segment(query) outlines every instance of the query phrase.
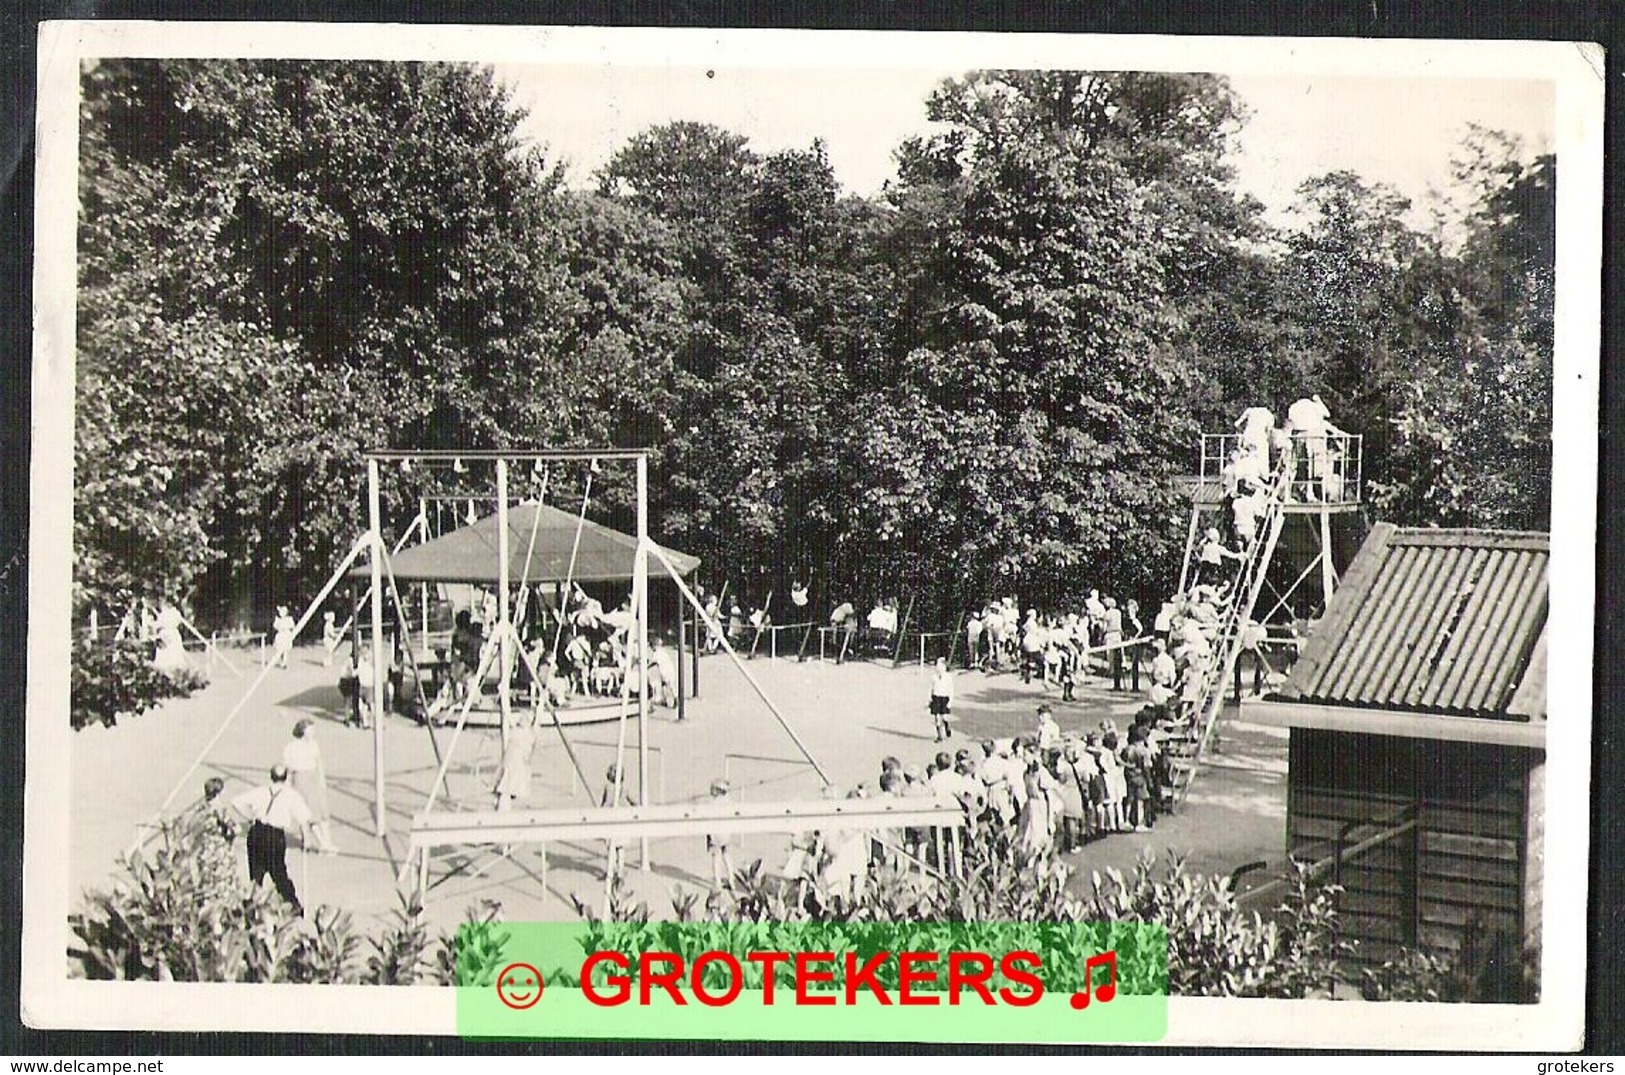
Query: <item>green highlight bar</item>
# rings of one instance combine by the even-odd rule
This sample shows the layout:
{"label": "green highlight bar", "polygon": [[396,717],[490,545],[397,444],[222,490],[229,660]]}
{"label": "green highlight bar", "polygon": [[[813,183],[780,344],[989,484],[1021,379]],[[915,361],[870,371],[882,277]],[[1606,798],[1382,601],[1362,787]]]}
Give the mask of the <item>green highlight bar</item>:
{"label": "green highlight bar", "polygon": [[457,1025],[464,1038],[511,1040],[561,1039],[1131,1043],[1158,1041],[1167,1033],[1168,941],[1163,926],[1134,922],[1006,923],[747,922],[536,923],[466,926],[458,934]]}

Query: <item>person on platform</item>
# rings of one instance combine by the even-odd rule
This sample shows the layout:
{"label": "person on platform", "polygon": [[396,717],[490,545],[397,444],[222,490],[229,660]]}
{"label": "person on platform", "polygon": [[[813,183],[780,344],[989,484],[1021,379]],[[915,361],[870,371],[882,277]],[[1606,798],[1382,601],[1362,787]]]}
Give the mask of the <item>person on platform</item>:
{"label": "person on platform", "polygon": [[234,810],[249,823],[246,846],[250,883],[257,888],[267,877],[271,880],[277,892],[291,907],[295,916],[303,916],[303,909],[287,868],[287,837],[289,832],[308,833],[312,820],[308,806],[296,790],[289,785],[289,770],[278,763],[269,770],[269,783],[252,789],[237,797],[232,804]]}
{"label": "person on platform", "polygon": [[1288,408],[1288,421],[1294,440],[1300,447],[1307,465],[1307,480],[1302,486],[1307,498],[1318,499],[1322,496],[1321,482],[1328,471],[1328,434],[1342,434],[1330,421],[1330,411],[1317,393],[1297,400]]}
{"label": "person on platform", "polygon": [[1274,415],[1268,408],[1253,406],[1245,409],[1235,423],[1239,442],[1244,452],[1256,452],[1263,456],[1267,456],[1270,434],[1274,426]]}
{"label": "person on platform", "polygon": [[573,603],[575,607],[570,619],[577,629],[585,631],[596,630],[602,626],[604,612],[601,602],[591,597],[577,584],[575,588]]}

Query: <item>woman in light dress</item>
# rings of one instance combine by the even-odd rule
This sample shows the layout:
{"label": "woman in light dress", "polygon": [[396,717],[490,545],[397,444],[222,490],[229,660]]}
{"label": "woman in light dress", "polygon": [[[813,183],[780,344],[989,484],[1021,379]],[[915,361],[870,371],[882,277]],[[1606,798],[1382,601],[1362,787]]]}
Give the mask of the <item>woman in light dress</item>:
{"label": "woman in light dress", "polygon": [[1038,855],[1046,854],[1053,849],[1053,832],[1056,820],[1049,792],[1052,781],[1048,780],[1037,758],[1028,761],[1024,777],[1026,797],[1019,818],[1019,836],[1022,847],[1031,854]]}
{"label": "woman in light dress", "polygon": [[282,762],[289,772],[292,785],[309,807],[312,818],[311,832],[316,844],[315,850],[321,854],[338,854],[337,848],[332,840],[328,825],[329,814],[326,775],[322,753],[313,733],[314,721],[304,717],[294,725],[291,739],[284,748]]}
{"label": "woman in light dress", "polygon": [[183,640],[180,628],[183,621],[181,614],[174,606],[165,604],[152,622],[157,643],[153,665],[162,672],[173,673],[186,669],[187,663]]}
{"label": "woman in light dress", "polygon": [[275,663],[280,668],[288,668],[288,657],[295,642],[297,624],[286,605],[278,605],[277,614],[273,622]]}
{"label": "woman in light dress", "polygon": [[530,800],[532,779],[531,758],[536,742],[535,712],[522,710],[515,713],[515,721],[509,730],[502,756],[498,778],[494,791],[497,811],[510,811],[518,804]]}

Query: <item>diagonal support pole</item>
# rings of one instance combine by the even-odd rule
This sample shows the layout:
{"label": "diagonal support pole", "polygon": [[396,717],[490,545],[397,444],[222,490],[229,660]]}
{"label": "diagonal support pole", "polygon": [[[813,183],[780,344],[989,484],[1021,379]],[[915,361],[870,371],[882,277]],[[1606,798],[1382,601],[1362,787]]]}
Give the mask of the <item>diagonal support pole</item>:
{"label": "diagonal support pole", "polygon": [[[165,798],[154,817],[154,821],[162,818],[186,783],[217,744],[272,670],[272,665],[268,663],[261,667],[260,672],[236,705],[232,708],[180,779]],[[314,600],[310,603],[295,629],[296,635],[308,625],[321,605],[360,555],[369,548],[374,535],[370,533],[358,539]],[[150,822],[144,831],[139,831],[129,850],[133,854],[145,843],[153,826]]]}
{"label": "diagonal support pole", "polygon": [[810,752],[793,728],[752,675],[727,638],[714,617],[709,616],[660,546],[647,541],[647,553],[659,560],[673,579],[685,599],[697,610],[708,626],[721,634],[723,647],[753,689],[794,743],[803,756],[825,784],[832,783],[831,778]]}

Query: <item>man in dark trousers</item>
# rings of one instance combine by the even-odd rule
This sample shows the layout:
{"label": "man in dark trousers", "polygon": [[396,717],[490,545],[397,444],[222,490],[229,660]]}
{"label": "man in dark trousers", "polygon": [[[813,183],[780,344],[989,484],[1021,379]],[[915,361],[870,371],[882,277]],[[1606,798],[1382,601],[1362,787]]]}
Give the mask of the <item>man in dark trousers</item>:
{"label": "man in dark trousers", "polygon": [[288,783],[289,773],[285,766],[278,764],[269,769],[270,784],[251,789],[234,800],[233,808],[250,823],[246,843],[251,884],[256,887],[268,876],[283,899],[290,904],[296,917],[304,913],[287,869],[287,832],[297,830],[304,838],[313,821],[310,808],[298,791]]}

